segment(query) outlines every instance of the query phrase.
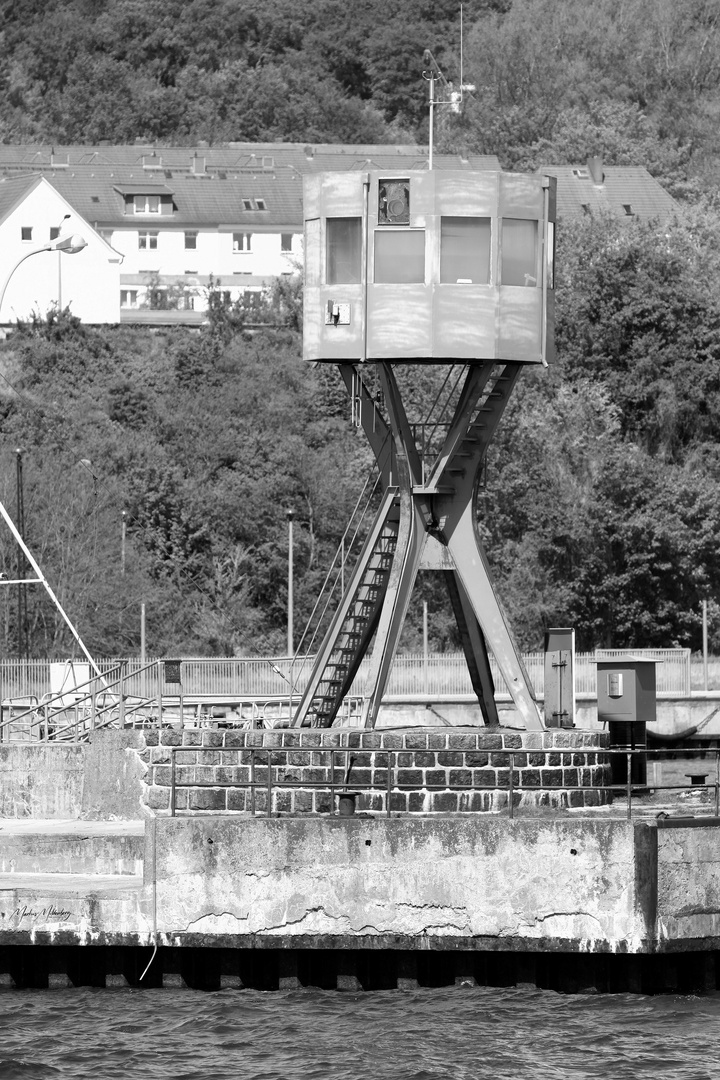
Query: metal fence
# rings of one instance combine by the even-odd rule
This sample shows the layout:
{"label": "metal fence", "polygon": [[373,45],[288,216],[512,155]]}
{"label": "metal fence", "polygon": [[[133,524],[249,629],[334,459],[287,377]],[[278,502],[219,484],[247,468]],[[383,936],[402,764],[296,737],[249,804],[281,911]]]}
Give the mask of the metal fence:
{"label": "metal fence", "polygon": [[[254,658],[183,658],[181,667],[182,691],[186,697],[224,700],[289,695],[292,686],[297,694],[303,691],[311,665],[286,657]],[[460,653],[427,654],[417,653],[395,657],[385,696],[399,698],[424,695],[435,698],[472,695],[472,687],[464,656]],[[659,695],[686,697],[691,692],[691,655],[689,649],[644,649],[640,650],[608,650],[576,654],[575,693],[595,696],[598,660],[638,656],[657,659],[657,690]],[[0,700],[33,699],[39,701],[51,691],[51,661],[42,659],[23,660],[7,659],[0,662]],[[146,671],[136,674],[142,665],[141,658],[113,658],[98,662],[103,672],[124,663],[127,676],[126,693],[140,697],[178,694],[177,684],[166,682],[167,662],[151,658],[145,659]],[[538,698],[544,696],[544,654],[531,652],[522,657]],[[353,696],[363,696],[368,677],[369,660],[363,660],[351,690]],[[497,694],[507,694],[507,689],[495,662],[490,658]]]}

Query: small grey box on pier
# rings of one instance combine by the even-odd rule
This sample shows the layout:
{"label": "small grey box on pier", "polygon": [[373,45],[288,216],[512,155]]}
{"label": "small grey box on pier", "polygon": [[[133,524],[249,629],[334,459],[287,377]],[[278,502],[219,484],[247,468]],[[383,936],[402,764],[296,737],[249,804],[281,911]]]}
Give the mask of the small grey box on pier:
{"label": "small grey box on pier", "polygon": [[[598,717],[600,723],[608,722],[611,748],[621,748],[629,750],[643,750],[647,748],[646,724],[656,720],[656,668],[657,660],[644,657],[625,657],[601,659],[597,661],[597,683]],[[647,783],[647,763],[645,755],[634,755],[631,770],[631,783],[643,785]],[[621,755],[614,755],[612,761],[612,775],[614,783],[625,783],[627,779],[627,764]]]}

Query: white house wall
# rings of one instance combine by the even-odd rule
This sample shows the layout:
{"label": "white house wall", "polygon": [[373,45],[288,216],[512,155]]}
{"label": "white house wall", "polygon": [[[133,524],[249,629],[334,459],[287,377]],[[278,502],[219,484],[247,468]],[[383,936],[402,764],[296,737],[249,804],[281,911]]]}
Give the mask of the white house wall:
{"label": "white house wall", "polygon": [[[153,228],[153,222],[149,222],[147,228],[114,229],[109,237],[110,244],[124,255],[121,282],[123,292],[136,291],[140,303],[151,280],[159,278],[160,285],[170,285],[184,280],[195,293],[195,307],[198,311],[206,306],[207,286],[210,276],[234,296],[248,288],[256,288],[282,275],[295,273],[302,261],[302,235],[299,231],[287,233],[221,229]],[[139,246],[142,233],[155,234],[156,248]],[[238,232],[251,236],[249,251],[245,242],[236,246],[235,238]],[[282,251],[283,236],[292,236],[291,251]],[[195,247],[186,247],[186,233],[196,233]]]}
{"label": "white house wall", "polygon": [[[69,206],[46,182],[28,193],[23,202],[0,223],[0,290],[11,273],[0,313],[0,323],[26,319],[34,312],[44,316],[53,306],[67,307],[85,323],[119,323],[119,304],[120,272],[119,259],[87,224],[75,216],[63,222]],[[52,228],[62,226],[62,234],[80,233],[88,245],[76,254],[40,251],[28,258],[12,272],[19,260],[50,242]],[[32,229],[31,240],[22,240],[22,229]]]}

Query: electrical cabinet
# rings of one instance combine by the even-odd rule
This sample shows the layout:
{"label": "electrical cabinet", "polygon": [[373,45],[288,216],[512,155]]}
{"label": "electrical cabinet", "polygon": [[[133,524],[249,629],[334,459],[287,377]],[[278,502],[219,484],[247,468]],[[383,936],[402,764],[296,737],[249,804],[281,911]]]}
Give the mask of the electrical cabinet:
{"label": "electrical cabinet", "polygon": [[[637,750],[641,751],[647,748],[646,723],[656,720],[656,660],[640,657],[626,657],[621,658],[597,660],[597,673],[598,721],[608,723],[611,749]],[[647,777],[647,759],[645,753],[633,754],[631,766],[631,782],[635,785],[645,785]],[[612,754],[612,778],[614,783],[623,784],[627,783],[627,758],[621,754]]]}

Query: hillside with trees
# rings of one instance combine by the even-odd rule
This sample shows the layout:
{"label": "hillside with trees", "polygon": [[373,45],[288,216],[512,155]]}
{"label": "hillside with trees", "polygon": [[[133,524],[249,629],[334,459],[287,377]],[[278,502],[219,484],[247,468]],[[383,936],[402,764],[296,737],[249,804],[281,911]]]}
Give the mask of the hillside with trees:
{"label": "hillside with trees", "polygon": [[[491,449],[479,496],[480,526],[504,603],[523,649],[539,648],[547,625],[574,625],[580,646],[700,646],[700,603],[708,598],[714,649],[720,649],[720,222],[717,193],[720,7],[715,0],[596,0],[469,0],[464,7],[464,77],[473,86],[459,113],[438,109],[437,142],[442,149],[497,153],[505,167],[526,171],[543,164],[580,162],[600,151],[608,164],[644,164],[681,201],[677,220],[666,226],[592,217],[561,224],[557,262],[557,364],[548,371],[525,371]],[[12,513],[15,505],[15,448],[23,448],[26,533],[31,547],[93,652],[116,655],[138,652],[140,602],[148,606],[148,652],[214,655],[285,652],[287,508],[295,510],[296,625],[307,619],[373,462],[364,438],[352,425],[338,372],[302,364],[297,285],[265,298],[264,330],[247,332],[244,311],[213,295],[211,321],[199,331],[85,328],[69,312],[40,314],[0,344],[0,496]],[[199,140],[402,141],[427,139],[427,92],[421,77],[423,48],[431,48],[448,78],[459,78],[459,4],[402,1],[390,11],[371,0],[349,8],[332,0],[281,0],[264,8],[239,0],[120,0],[1,5],[0,140],[93,143],[104,139],[193,144]],[[422,598],[431,608],[431,648],[458,648],[440,583],[428,574],[412,607],[403,647],[420,645]],[[43,594],[28,594],[31,654],[66,655],[70,638]],[[0,646],[13,655],[18,632],[13,602],[4,603]],[[14,577],[14,546],[1,536],[0,568]]]}
{"label": "hillside with trees", "polygon": [[[427,141],[427,87],[421,78],[423,50],[430,47],[449,81],[460,83],[460,4],[455,0],[398,0],[391,9],[375,0],[349,5],[333,0],[278,0],[266,6],[240,0],[62,0],[50,4],[34,0],[19,5],[3,0],[0,6],[0,141],[8,142],[88,143],[145,140],[175,143],[276,140],[318,142]],[[465,94],[461,112],[438,109],[438,137],[441,147],[498,154],[505,169],[582,160],[601,149],[610,164],[643,164],[681,195],[712,184],[720,147],[717,124],[720,71],[720,10],[715,0],[597,0],[590,8],[580,0],[466,0],[463,6],[463,79],[475,89]]]}

